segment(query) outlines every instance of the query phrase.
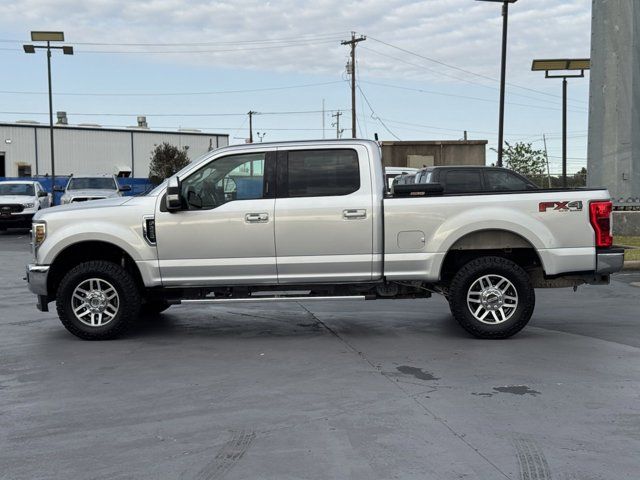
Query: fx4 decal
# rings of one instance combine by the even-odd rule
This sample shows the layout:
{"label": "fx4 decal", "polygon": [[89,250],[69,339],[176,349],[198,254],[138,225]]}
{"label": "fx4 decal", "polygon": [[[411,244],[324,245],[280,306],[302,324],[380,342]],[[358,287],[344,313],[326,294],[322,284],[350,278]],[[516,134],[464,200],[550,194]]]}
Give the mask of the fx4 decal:
{"label": "fx4 decal", "polygon": [[539,202],[539,212],[546,212],[551,209],[553,211],[569,212],[582,211],[583,207],[582,201],[567,201],[561,202],[555,201],[557,202]]}

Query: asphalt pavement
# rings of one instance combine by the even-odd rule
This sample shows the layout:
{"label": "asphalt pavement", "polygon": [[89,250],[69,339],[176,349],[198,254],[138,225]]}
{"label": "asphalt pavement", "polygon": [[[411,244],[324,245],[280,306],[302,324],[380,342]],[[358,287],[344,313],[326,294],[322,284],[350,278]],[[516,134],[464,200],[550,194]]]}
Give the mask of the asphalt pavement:
{"label": "asphalt pavement", "polygon": [[478,479],[559,480],[640,479],[640,271],[618,274],[610,286],[538,291],[536,311],[529,326],[517,336],[500,342],[472,339],[454,323],[443,299],[250,304],[234,306],[175,305],[155,321],[144,320],[124,339],[102,342],[84,342],[65,332],[54,312],[39,313],[22,277],[30,257],[27,232],[0,233],[0,479],[325,479]]}

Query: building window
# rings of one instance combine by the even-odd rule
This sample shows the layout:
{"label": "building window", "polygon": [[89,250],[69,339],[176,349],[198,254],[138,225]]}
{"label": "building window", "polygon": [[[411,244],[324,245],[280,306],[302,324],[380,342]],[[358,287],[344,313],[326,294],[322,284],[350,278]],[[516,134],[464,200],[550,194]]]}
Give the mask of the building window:
{"label": "building window", "polygon": [[30,177],[32,176],[31,169],[31,165],[25,164],[18,164],[18,177]]}

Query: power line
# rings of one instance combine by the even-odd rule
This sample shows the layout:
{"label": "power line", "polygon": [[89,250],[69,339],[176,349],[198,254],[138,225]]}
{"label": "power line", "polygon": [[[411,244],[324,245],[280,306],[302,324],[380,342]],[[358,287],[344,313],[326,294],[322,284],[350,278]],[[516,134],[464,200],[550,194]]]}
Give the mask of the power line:
{"label": "power line", "polygon": [[[390,47],[406,53],[443,66],[468,74],[495,82],[499,82],[498,79],[453,65],[439,60],[416,53],[409,50],[389,43],[373,37],[369,36],[370,39]],[[509,86],[533,92],[538,94],[557,98],[561,98],[560,96],[512,83],[507,83]],[[588,102],[580,101],[582,103],[586,103]]]}
{"label": "power line", "polygon": [[[439,95],[444,96],[465,99],[493,103],[498,103],[497,100],[483,98],[464,95],[455,94],[433,91],[416,88],[402,86],[364,80],[363,80],[359,83],[365,83],[385,87],[417,92],[427,94]],[[510,105],[547,110],[558,111],[562,109],[556,108],[537,105],[527,104],[512,102],[505,102]],[[588,111],[571,109],[570,111],[574,113],[588,113]]]}
{"label": "power line", "polygon": [[[217,91],[172,92],[123,92],[119,93],[97,92],[56,92],[56,96],[141,96],[187,96],[210,95],[227,94],[246,93],[292,89],[331,85],[344,83],[339,80],[337,81],[323,82],[315,83],[292,85],[277,87],[268,87],[252,89],[223,90]],[[36,95],[47,94],[47,92],[31,91],[16,91],[0,90],[0,94],[13,94]]]}
{"label": "power line", "polygon": [[[148,117],[211,117],[234,116],[243,116],[248,114],[246,113],[145,113],[144,115]],[[87,112],[69,112],[68,115],[87,116],[112,116],[114,117],[137,116],[141,113],[109,113]],[[253,112],[254,115],[288,115],[311,114],[316,114],[322,112],[321,110],[311,110],[307,111]],[[48,113],[42,112],[27,112],[5,111],[0,111],[0,114],[15,115],[48,115]],[[327,112],[333,112],[337,110],[324,110]]]}
{"label": "power line", "polygon": [[[381,56],[392,59],[395,61],[403,63],[418,68],[423,69],[429,72],[454,79],[490,90],[495,92],[496,87],[489,86],[475,81],[442,72],[428,67],[386,54],[370,48],[362,46],[361,48]],[[557,105],[557,101],[544,99],[537,97],[520,93],[510,91],[509,95],[514,96],[531,99],[541,102]]]}
{"label": "power line", "polygon": [[[253,46],[228,49],[200,49],[196,50],[192,49],[174,50],[102,50],[80,49],[74,49],[74,53],[85,54],[174,54],[178,54],[225,53],[247,51],[253,51],[288,48],[294,47],[307,46],[317,44],[324,44],[335,43],[334,39],[329,40],[322,40],[306,42],[300,42],[288,44],[261,46]],[[22,49],[16,48],[0,48],[0,50],[9,51],[22,51]]]}
{"label": "power line", "polygon": [[378,121],[382,126],[390,134],[395,138],[400,141],[401,139],[394,133],[390,130],[384,122],[375,112],[371,104],[368,99],[359,85],[357,85],[357,87],[368,106],[371,112],[371,118]]}
{"label": "power line", "polygon": [[[306,40],[321,39],[330,37],[334,38],[339,38],[345,33],[342,31],[323,34],[303,34],[293,37],[270,38],[257,40],[243,40],[224,42],[198,42],[192,43],[188,42],[168,43],[147,42],[130,43],[120,42],[116,43],[98,42],[65,42],[74,45],[111,46],[148,46],[152,47],[183,46],[213,46],[217,45],[256,44],[288,42],[297,42],[301,39]],[[0,39],[0,43],[28,43],[30,40],[6,39]]]}

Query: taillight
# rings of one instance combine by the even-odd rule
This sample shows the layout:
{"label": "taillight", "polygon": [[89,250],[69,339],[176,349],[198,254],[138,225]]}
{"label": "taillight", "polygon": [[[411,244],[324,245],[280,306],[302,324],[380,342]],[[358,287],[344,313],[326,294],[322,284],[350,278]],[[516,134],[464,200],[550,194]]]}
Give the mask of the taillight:
{"label": "taillight", "polygon": [[612,201],[592,201],[589,206],[590,216],[590,222],[595,232],[596,242],[596,247],[611,247],[613,243],[613,238],[611,234],[611,223]]}

